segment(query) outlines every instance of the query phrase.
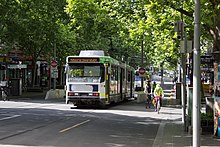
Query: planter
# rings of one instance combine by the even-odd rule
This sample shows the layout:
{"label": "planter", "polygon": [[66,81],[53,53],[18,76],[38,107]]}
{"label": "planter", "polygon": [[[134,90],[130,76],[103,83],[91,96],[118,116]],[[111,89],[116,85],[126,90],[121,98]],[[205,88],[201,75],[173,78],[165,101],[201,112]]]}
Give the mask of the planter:
{"label": "planter", "polygon": [[205,133],[213,133],[214,129],[214,120],[201,120],[201,126],[203,135]]}
{"label": "planter", "polygon": [[201,120],[201,126],[214,126],[214,120]]}

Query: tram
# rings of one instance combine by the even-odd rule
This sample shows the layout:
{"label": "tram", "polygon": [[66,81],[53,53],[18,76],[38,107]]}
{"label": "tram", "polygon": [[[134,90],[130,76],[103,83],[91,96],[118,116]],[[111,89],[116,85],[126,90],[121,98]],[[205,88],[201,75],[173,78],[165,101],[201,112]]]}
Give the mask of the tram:
{"label": "tram", "polygon": [[66,103],[72,103],[76,106],[88,105],[92,105],[104,107],[109,104],[116,103],[126,100],[131,97],[132,97],[133,93],[134,82],[134,69],[128,65],[120,62],[113,58],[104,55],[104,51],[98,50],[82,50],[78,56],[68,56],[66,59]]}

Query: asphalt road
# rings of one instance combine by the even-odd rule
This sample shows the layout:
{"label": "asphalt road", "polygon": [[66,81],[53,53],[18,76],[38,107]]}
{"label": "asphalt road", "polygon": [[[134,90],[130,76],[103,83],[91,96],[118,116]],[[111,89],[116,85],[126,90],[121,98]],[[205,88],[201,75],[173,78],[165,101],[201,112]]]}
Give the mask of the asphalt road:
{"label": "asphalt road", "polygon": [[118,104],[118,105],[110,107],[106,109],[98,109],[90,108],[78,109],[76,108],[70,109],[71,106],[63,103],[65,102],[52,102],[36,101],[30,100],[32,101],[5,101],[7,102],[0,101],[0,147],[27,147],[31,146],[52,147],[148,147],[152,146],[156,137],[159,126],[161,121],[160,116],[154,117],[151,116],[157,115],[152,109],[148,109],[146,113],[144,107],[140,109],[141,105],[138,105],[132,102]]}

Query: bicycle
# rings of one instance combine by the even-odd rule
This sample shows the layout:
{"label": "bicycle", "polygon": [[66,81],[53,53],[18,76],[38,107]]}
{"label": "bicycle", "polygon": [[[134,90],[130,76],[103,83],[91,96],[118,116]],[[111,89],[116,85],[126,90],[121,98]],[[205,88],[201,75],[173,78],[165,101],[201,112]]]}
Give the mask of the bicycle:
{"label": "bicycle", "polygon": [[155,98],[156,102],[156,110],[159,115],[159,112],[161,108],[161,97],[160,96],[156,96]]}

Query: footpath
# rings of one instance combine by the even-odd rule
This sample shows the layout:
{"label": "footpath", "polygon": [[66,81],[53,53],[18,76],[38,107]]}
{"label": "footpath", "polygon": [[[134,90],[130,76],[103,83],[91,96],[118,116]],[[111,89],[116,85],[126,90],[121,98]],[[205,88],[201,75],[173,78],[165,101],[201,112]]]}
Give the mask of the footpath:
{"label": "footpath", "polygon": [[[144,112],[144,115],[148,115],[148,116],[156,118],[161,119],[161,122],[155,139],[152,147],[190,147],[192,146],[193,138],[192,134],[189,133],[185,131],[184,125],[182,121],[182,112],[181,107],[177,105],[173,106],[169,105],[163,105],[165,106],[161,108],[160,114],[154,113],[154,109],[152,108],[144,108],[145,104],[142,102],[143,103],[138,103],[134,100],[129,102],[128,101],[129,109],[136,111]],[[22,95],[18,96],[10,96],[9,98],[16,101],[23,100],[43,100],[47,101],[49,100],[45,100],[45,98],[47,91],[42,91],[44,92],[23,92]],[[207,133],[201,133],[200,137],[201,147],[219,147],[220,145],[220,139],[213,136],[211,132]],[[51,99],[48,101],[60,102],[64,103],[64,99]]]}

